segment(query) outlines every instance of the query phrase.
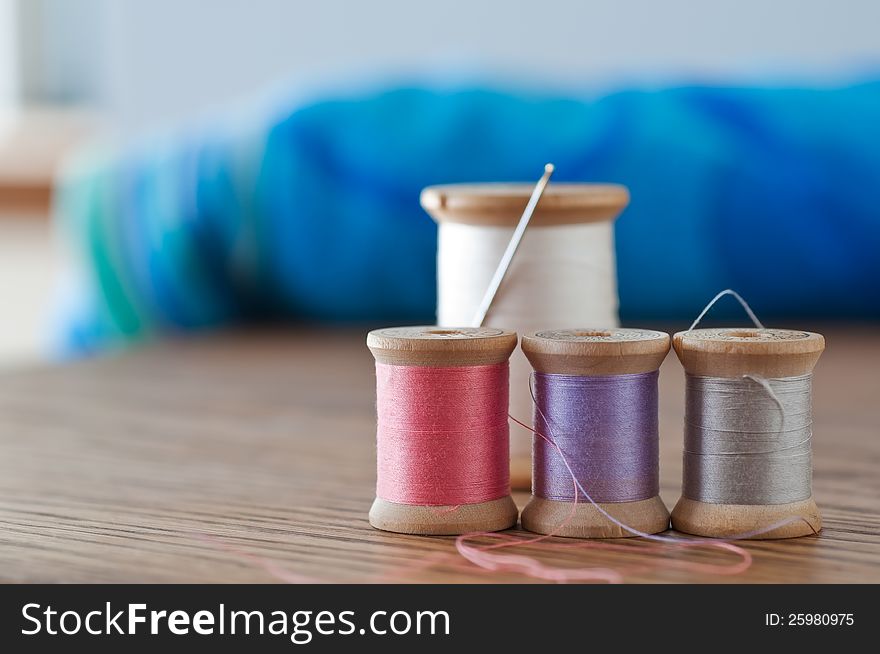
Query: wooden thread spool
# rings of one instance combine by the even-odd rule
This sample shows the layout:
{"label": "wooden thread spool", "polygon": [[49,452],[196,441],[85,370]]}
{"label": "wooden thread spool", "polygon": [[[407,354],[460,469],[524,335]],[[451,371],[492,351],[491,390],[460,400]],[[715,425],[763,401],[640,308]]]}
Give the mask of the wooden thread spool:
{"label": "wooden thread spool", "polygon": [[[552,183],[547,186],[487,317],[487,323],[505,324],[524,334],[547,324],[617,324],[617,301],[612,222],[630,201],[626,187],[618,185]],[[432,186],[422,190],[421,205],[439,225],[438,250],[438,322],[442,324],[469,324],[532,191],[532,184],[491,183]],[[516,424],[511,425],[511,484],[514,489],[529,490],[531,479],[531,432]],[[532,409],[527,380],[530,372],[526,358],[518,351],[511,357],[510,388],[511,415],[525,421]],[[572,284],[560,278],[567,262],[581,256],[585,270],[571,275]],[[548,280],[538,277],[532,261],[543,261]],[[558,243],[574,248],[554,261]]]}
{"label": "wooden thread spool", "polygon": [[[673,346],[686,372],[694,377],[737,378],[752,376],[763,379],[776,379],[810,374],[824,349],[824,337],[816,333],[788,330],[743,328],[685,330],[674,335]],[[717,504],[700,501],[683,495],[672,512],[672,526],[679,531],[696,535],[721,538],[747,534],[788,519],[799,518],[772,530],[749,536],[755,539],[771,539],[797,537],[817,533],[821,528],[821,518],[813,497],[800,501],[782,504]]]}
{"label": "wooden thread spool", "polygon": [[[541,331],[522,337],[522,350],[537,373],[591,377],[632,375],[656,371],[668,353],[670,346],[669,335],[662,332],[637,329],[612,328],[608,329],[584,329]],[[581,538],[605,538],[630,537],[635,535],[611,521],[592,504],[579,498],[572,516],[572,502],[539,497],[535,494],[522,512],[521,521],[524,528],[539,533]],[[669,524],[669,513],[659,494],[649,498],[630,502],[596,502],[602,509],[619,521],[643,533],[656,533],[666,530]]]}
{"label": "wooden thread spool", "polygon": [[[367,344],[377,362],[388,365],[432,368],[451,367],[486,366],[507,362],[517,343],[517,335],[513,332],[491,328],[448,328],[432,326],[381,329],[370,332],[367,338]],[[370,524],[377,529],[400,533],[427,535],[455,535],[479,531],[496,531],[512,527],[517,523],[518,509],[508,493],[501,498],[470,504],[428,506],[398,503],[376,497],[369,513]]]}

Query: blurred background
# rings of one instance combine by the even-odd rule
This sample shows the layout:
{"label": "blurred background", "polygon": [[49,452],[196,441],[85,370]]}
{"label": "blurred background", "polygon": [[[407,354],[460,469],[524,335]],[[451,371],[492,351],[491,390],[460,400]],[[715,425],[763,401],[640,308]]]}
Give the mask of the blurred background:
{"label": "blurred background", "polygon": [[[69,260],[96,258],[97,246],[84,249],[73,232],[87,230],[96,201],[82,199],[98,178],[126,168],[129,182],[100,182],[114,194],[114,209],[101,208],[103,224],[125,225],[150,213],[123,208],[147,170],[169,171],[178,193],[180,159],[197,150],[200,163],[194,188],[205,178],[213,184],[224,175],[204,175],[206,151],[214,152],[222,170],[264,170],[270,155],[240,155],[248,142],[267,144],[298,108],[344,96],[357,109],[357,98],[400,88],[503,88],[528,121],[529,97],[576,98],[587,103],[632,90],[646,94],[644,102],[656,102],[655,91],[682,86],[711,89],[716,87],[842,89],[873,83],[880,68],[880,4],[872,0],[720,0],[716,2],[629,0],[543,0],[447,0],[432,4],[398,0],[304,2],[289,0],[0,0],[0,367],[42,359],[66,350],[97,348],[109,328],[94,326],[97,309],[70,308],[79,287],[97,283],[75,279],[82,264]],[[416,212],[419,184],[494,177],[495,169],[475,167],[452,180],[451,161],[410,181],[403,199]],[[839,228],[866,247],[877,245],[877,209],[866,204],[851,208],[855,219]],[[221,321],[237,313],[214,303],[204,316],[170,317],[153,297],[155,324],[190,327]],[[851,169],[865,185],[877,179],[873,161],[849,155],[842,146],[826,148],[832,169],[844,161],[863,161]],[[865,317],[877,317],[876,266],[852,271],[852,277],[864,280]],[[424,305],[369,312],[369,308],[338,318],[423,318]],[[623,279],[624,316],[657,315]],[[598,165],[571,172],[574,177],[595,173],[636,186],[623,165]],[[114,312],[114,335],[138,333],[146,310],[139,308],[137,321],[126,323]],[[816,120],[825,128],[848,120],[846,103]],[[858,116],[880,115],[876,89],[866,101],[860,94]],[[497,169],[498,176],[531,178],[532,160],[515,169]],[[63,168],[71,190],[63,203],[52,189]],[[854,258],[836,250],[825,264],[835,272]],[[198,209],[182,221],[201,220],[210,203],[199,194]],[[95,151],[102,152],[93,166],[65,163]],[[757,301],[768,311],[783,299],[780,294]],[[867,148],[878,142],[876,124],[862,144]],[[845,290],[849,276],[833,272],[834,282]],[[841,305],[840,315],[859,318],[852,305]],[[304,303],[303,316],[328,318]],[[86,336],[69,337],[82,320]],[[699,310],[689,297],[680,304]],[[783,115],[778,124],[791,125],[791,117]],[[146,262],[162,254],[153,247]],[[668,129],[679,129],[670,113]],[[450,121],[437,119],[438,130]],[[252,133],[267,135],[249,142]]]}

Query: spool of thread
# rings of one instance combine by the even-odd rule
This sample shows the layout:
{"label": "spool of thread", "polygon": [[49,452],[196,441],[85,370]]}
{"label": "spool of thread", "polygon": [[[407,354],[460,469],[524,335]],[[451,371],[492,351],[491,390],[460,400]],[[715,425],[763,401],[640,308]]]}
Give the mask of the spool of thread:
{"label": "spool of thread", "polygon": [[[618,304],[612,222],[628,203],[629,195],[624,186],[592,184],[548,184],[487,317],[487,323],[508,325],[521,334],[536,330],[549,323],[618,325]],[[428,187],[422,191],[421,205],[438,223],[438,323],[443,324],[470,324],[533,189],[531,184],[465,184]],[[531,455],[531,432],[517,425],[511,425],[511,481],[514,489],[530,488]],[[511,416],[526,422],[533,408],[528,388],[529,364],[519,350],[511,358]]]}
{"label": "spool of thread", "polygon": [[376,361],[377,389],[377,494],[369,514],[370,524],[381,530],[420,535],[455,535],[479,531],[496,531],[516,525],[518,511],[509,493],[508,360],[518,340],[514,332],[490,328],[445,328],[428,326],[381,329],[368,333],[367,344]]}
{"label": "spool of thread", "polygon": [[682,496],[672,513],[672,526],[681,532],[710,537],[788,538],[817,533],[822,521],[811,491],[811,382],[813,369],[825,346],[821,334],[777,329],[727,328],[695,330],[677,333],[672,342],[687,375],[683,487]]}
{"label": "spool of thread", "polygon": [[[522,349],[534,369],[535,434],[533,445],[533,496],[521,515],[523,527],[533,532],[583,538],[633,537],[599,510],[596,505],[622,523],[644,533],[656,533],[668,529],[669,513],[659,496],[658,405],[657,384],[658,370],[670,347],[669,334],[652,330],[614,328],[540,331],[522,338]],[[580,485],[576,501],[572,474]]]}

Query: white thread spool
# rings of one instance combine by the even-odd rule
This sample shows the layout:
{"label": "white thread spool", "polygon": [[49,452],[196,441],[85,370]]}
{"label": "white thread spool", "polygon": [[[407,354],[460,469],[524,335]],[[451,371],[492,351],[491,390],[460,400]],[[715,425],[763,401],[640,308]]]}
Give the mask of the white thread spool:
{"label": "white thread spool", "polygon": [[[520,333],[533,332],[549,324],[587,324],[618,325],[618,303],[612,222],[627,204],[630,196],[624,186],[599,184],[549,184],[546,189],[484,323],[488,325],[506,324]],[[470,324],[533,188],[530,184],[465,184],[427,187],[421,194],[421,205],[438,223],[438,324]],[[510,361],[510,414],[529,425],[533,408],[528,381],[531,369],[524,355],[517,349]],[[531,432],[517,425],[511,424],[511,486],[516,489],[529,489],[531,482]]]}

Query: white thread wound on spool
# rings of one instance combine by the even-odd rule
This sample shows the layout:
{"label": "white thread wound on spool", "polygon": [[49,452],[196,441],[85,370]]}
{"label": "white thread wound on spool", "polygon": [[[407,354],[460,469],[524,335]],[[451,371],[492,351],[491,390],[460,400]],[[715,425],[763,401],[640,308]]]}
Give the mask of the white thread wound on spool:
{"label": "white thread wound on spool", "polygon": [[[618,304],[612,222],[604,222],[529,227],[484,323],[489,326],[499,325],[524,333],[544,328],[583,325],[605,328],[618,326]],[[513,228],[446,222],[439,224],[438,243],[438,325],[466,325],[470,323],[512,234]],[[510,383],[510,412],[516,419],[531,424],[532,406],[528,381],[531,368],[522,352],[517,349],[511,358]],[[529,460],[531,448],[531,432],[511,424],[511,453],[513,458]]]}

